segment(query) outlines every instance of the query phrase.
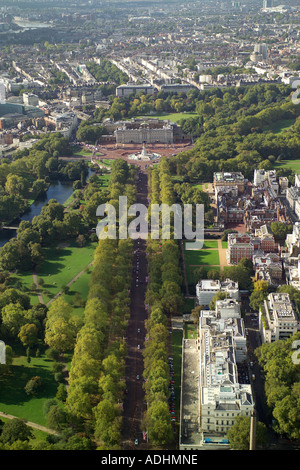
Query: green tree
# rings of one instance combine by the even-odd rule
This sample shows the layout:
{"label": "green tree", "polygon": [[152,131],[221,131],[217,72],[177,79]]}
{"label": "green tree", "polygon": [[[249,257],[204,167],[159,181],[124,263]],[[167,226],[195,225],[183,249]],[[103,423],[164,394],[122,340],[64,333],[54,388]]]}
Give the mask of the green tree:
{"label": "green tree", "polygon": [[11,419],[13,420],[9,420],[4,424],[0,438],[0,442],[6,444],[12,444],[17,441],[23,441],[21,442],[27,441],[33,437],[32,433],[29,427],[25,423],[22,419],[16,418]]}
{"label": "green tree", "polygon": [[27,324],[22,325],[19,332],[18,336],[24,347],[31,347],[37,344],[38,340],[38,330],[37,326],[33,323],[29,324],[30,323],[25,323]]}
{"label": "green tree", "polygon": [[171,443],[174,437],[170,419],[168,405],[166,401],[162,401],[158,399],[154,401],[148,409],[147,414],[145,420],[145,425],[148,430],[149,440],[155,445],[166,445]]}
{"label": "green tree", "polygon": [[24,389],[27,395],[36,396],[41,392],[42,386],[43,385],[41,377],[37,376],[33,377],[27,382],[27,383]]}
{"label": "green tree", "polygon": [[[230,428],[227,434],[231,450],[249,450],[250,444],[250,418],[241,416],[238,416],[236,420],[235,424]],[[263,449],[266,447],[268,439],[267,438],[267,431],[265,425],[260,422],[256,422],[256,449]]]}
{"label": "green tree", "polygon": [[51,406],[48,412],[47,417],[47,426],[51,429],[58,431],[60,431],[64,428],[66,427],[67,421],[67,416],[66,412],[62,409],[60,405],[53,405],[55,406]]}
{"label": "green tree", "polygon": [[249,304],[251,308],[252,309],[257,312],[258,312],[259,308],[267,297],[268,293],[263,291],[264,290],[254,290],[251,294],[249,298],[250,301]]}
{"label": "green tree", "polygon": [[22,325],[26,324],[25,315],[25,311],[19,302],[15,304],[11,303],[5,306],[2,310],[2,325],[9,335],[15,338],[18,334]]}

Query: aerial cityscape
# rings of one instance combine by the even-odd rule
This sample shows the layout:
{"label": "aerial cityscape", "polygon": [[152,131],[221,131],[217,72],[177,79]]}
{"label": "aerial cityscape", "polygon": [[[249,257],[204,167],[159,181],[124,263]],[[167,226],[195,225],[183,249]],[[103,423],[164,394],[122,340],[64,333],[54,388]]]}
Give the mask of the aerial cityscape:
{"label": "aerial cityscape", "polygon": [[195,464],[200,451],[300,450],[300,9],[299,0],[215,0],[0,0],[0,450],[98,451],[98,463],[131,466],[138,463]]}

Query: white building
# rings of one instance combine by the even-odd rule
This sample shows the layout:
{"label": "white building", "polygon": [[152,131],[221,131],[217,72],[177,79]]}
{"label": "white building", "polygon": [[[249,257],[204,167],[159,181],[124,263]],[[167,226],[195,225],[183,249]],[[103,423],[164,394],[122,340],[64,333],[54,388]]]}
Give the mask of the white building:
{"label": "white building", "polygon": [[295,212],[295,207],[296,201],[300,199],[300,187],[296,186],[292,186],[286,189],[286,199],[292,211]]}
{"label": "white building", "polygon": [[286,283],[287,284],[299,290],[300,290],[300,255],[297,256],[299,257],[288,258],[284,259],[284,267],[285,271]]}
{"label": "white building", "polygon": [[215,295],[219,292],[224,292],[228,293],[231,299],[239,300],[239,288],[238,283],[229,279],[222,282],[218,280],[201,280],[197,283],[196,287],[196,291],[197,301],[198,305],[208,306]]}
{"label": "white building", "polygon": [[258,186],[267,181],[270,187],[274,190],[276,194],[278,194],[279,186],[279,185],[276,179],[276,170],[269,170],[267,171],[263,169],[254,170],[254,177],[253,182],[254,186]]}
{"label": "white building", "polygon": [[141,126],[137,128],[132,127],[125,122],[120,124],[114,132],[116,143],[124,144],[129,143],[137,144],[141,144],[145,143],[150,144],[160,143],[171,144],[173,143],[174,135],[174,129],[172,125],[166,123],[162,125],[152,126],[147,123],[141,124]]}
{"label": "white building", "polygon": [[298,331],[300,328],[300,323],[298,319],[298,316],[290,299],[289,293],[271,293],[265,301],[259,312],[259,325],[262,341],[269,343],[279,340],[288,338]]}
{"label": "white building", "polygon": [[216,301],[216,312],[220,317],[221,318],[229,319],[230,318],[240,318],[241,316],[241,311],[239,302],[238,302],[234,299],[230,299],[226,298],[228,299],[220,300]]}
{"label": "white building", "polygon": [[298,251],[300,254],[300,222],[296,222],[293,226],[293,230],[291,234],[287,234],[286,239],[286,245],[290,256],[295,256],[295,253],[298,257]]}
{"label": "white building", "polygon": [[237,416],[246,416],[250,417],[254,407],[254,401],[250,382],[240,380],[239,372],[239,365],[246,359],[246,338],[244,324],[242,318],[220,318],[216,312],[203,311],[199,320],[200,389],[200,431],[202,435],[202,448],[212,449],[228,447],[227,432],[234,424]]}

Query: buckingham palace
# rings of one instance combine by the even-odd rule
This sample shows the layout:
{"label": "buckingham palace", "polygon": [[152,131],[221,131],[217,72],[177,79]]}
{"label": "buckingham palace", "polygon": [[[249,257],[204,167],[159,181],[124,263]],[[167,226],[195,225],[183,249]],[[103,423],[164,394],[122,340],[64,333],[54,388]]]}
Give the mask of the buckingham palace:
{"label": "buckingham palace", "polygon": [[156,126],[145,124],[143,124],[139,127],[132,126],[127,123],[122,124],[114,131],[116,143],[127,144],[144,144],[142,143],[151,144],[159,143],[166,144],[173,144],[174,140],[173,131],[173,126],[162,121],[159,121]]}

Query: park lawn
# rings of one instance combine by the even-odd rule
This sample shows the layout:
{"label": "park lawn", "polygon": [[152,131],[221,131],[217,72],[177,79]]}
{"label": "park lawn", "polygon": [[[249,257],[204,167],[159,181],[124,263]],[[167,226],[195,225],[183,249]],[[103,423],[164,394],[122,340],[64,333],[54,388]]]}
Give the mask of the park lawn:
{"label": "park lawn", "polygon": [[[46,248],[45,259],[37,275],[38,279],[42,279],[45,283],[41,288],[43,298],[46,303],[54,297],[65,286],[76,276],[82,271],[93,261],[94,251],[97,245],[96,241],[95,243],[88,243],[86,246],[80,247],[73,245],[64,247],[54,246]],[[70,289],[74,289],[73,284]]]}
{"label": "park lawn", "polygon": [[287,130],[295,123],[295,119],[285,119],[277,121],[263,129],[266,131],[270,131],[274,133],[275,134],[281,133]]}
{"label": "park lawn", "polygon": [[92,265],[88,270],[81,275],[70,287],[70,289],[67,295],[64,295],[65,300],[73,306],[73,313],[83,318],[84,310],[86,308],[82,305],[78,306],[74,304],[74,296],[77,292],[79,294],[85,303],[86,303],[88,297],[89,289],[89,285],[92,268]]}
{"label": "park lawn", "polygon": [[211,248],[215,249],[218,249],[218,241],[216,240],[204,240],[204,247],[202,248],[207,249]]}
{"label": "park lawn", "polygon": [[69,206],[73,201],[74,203],[74,193],[72,193],[69,197],[63,204],[64,208],[65,207]]}
{"label": "park lawn", "polygon": [[35,289],[32,289],[34,282],[32,274],[32,271],[18,271],[18,272],[11,275],[10,277],[11,287],[18,289],[22,283],[22,288],[20,289],[30,297],[31,304],[34,305],[38,303],[39,302],[38,297],[38,296]]}
{"label": "park lawn", "polygon": [[73,149],[73,156],[90,156],[92,154],[92,150],[84,148],[78,146],[74,146]]}
{"label": "park lawn", "polygon": [[197,116],[197,113],[195,112],[189,112],[185,113],[181,112],[183,113],[174,113],[166,114],[168,113],[156,114],[152,114],[145,117],[150,118],[152,118],[162,120],[169,120],[172,122],[177,122],[183,119],[186,119]]}
{"label": "park lawn", "polygon": [[222,247],[223,249],[227,249],[228,247],[228,242],[226,241],[222,241]]}
{"label": "park lawn", "polygon": [[32,435],[33,435],[32,439],[29,440],[29,444],[36,442],[46,441],[47,437],[49,434],[39,430],[31,428]]}
{"label": "park lawn", "polygon": [[192,188],[197,188],[201,190],[207,189],[208,187],[208,183],[201,183],[203,184],[198,183],[200,184],[195,184],[191,185],[194,187]]}
{"label": "park lawn", "polygon": [[[41,425],[46,425],[46,419],[43,413],[43,406],[46,401],[55,397],[58,385],[55,381],[51,368],[52,361],[48,359],[44,356],[31,358],[30,364],[27,363],[26,356],[19,356],[14,358],[13,362],[11,375],[0,375],[0,410],[7,413]],[[42,380],[43,388],[39,396],[31,397],[26,394],[24,388],[27,382],[34,376],[39,376]]]}
{"label": "park lawn", "polygon": [[284,160],[279,163],[275,163],[274,166],[275,169],[282,168],[286,168],[290,169],[294,172],[296,173],[300,173],[300,159],[296,160]]}
{"label": "park lawn", "polygon": [[220,263],[218,250],[215,250],[203,249],[201,250],[186,250],[185,252],[185,256],[186,264],[189,265],[195,265],[199,266],[203,265],[218,266]]}

